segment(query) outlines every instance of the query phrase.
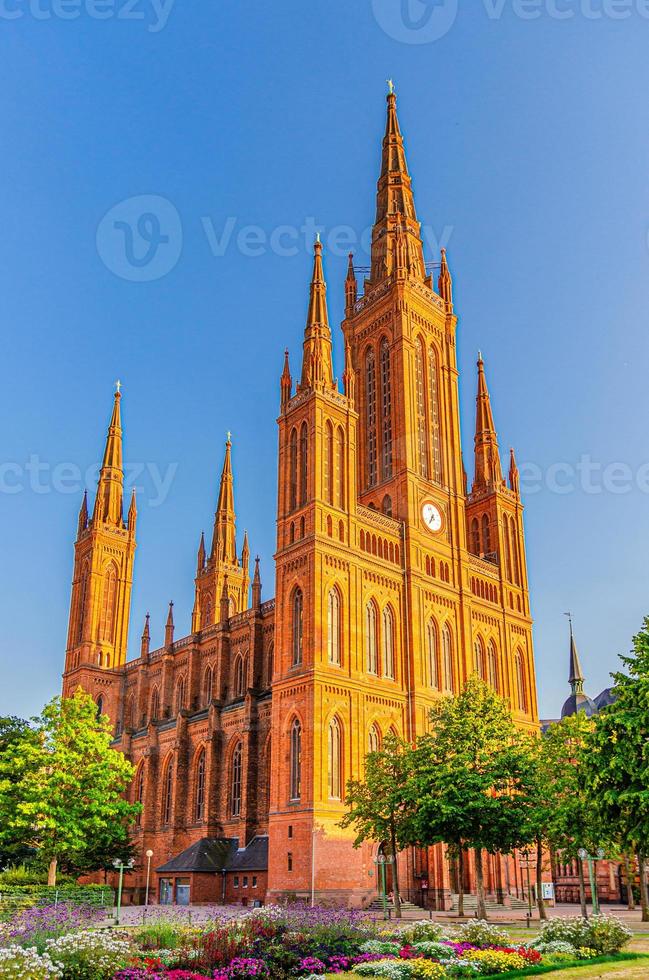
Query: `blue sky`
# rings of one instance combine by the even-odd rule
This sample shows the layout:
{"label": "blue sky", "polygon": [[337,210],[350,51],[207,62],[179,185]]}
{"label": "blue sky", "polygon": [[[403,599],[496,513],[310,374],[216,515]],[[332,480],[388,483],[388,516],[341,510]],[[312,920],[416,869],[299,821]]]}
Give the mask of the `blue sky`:
{"label": "blue sky", "polygon": [[[0,712],[31,714],[58,691],[64,653],[76,517],[86,470],[100,458],[114,379],[122,379],[126,459],[143,467],[131,637],[135,653],[145,611],[151,610],[153,641],[161,643],[167,600],[176,602],[177,636],[188,632],[198,534],[211,526],[226,429],[233,430],[238,519],[263,561],[264,595],[273,595],[277,385],[285,345],[297,362],[304,320],[313,222],[323,227],[332,322],[342,317],[346,245],[337,226],[346,225],[359,240],[371,223],[384,117],[385,78],[394,77],[420,218],[431,241],[447,244],[456,285],[464,446],[471,461],[476,351],[483,349],[503,455],[512,444],[527,469],[526,517],[541,713],[555,715],[567,693],[567,610],[571,609],[591,694],[600,691],[649,609],[649,477],[645,414],[649,277],[646,94],[649,87],[649,20],[640,0],[541,0],[537,3],[370,0],[241,4],[107,0],[4,0],[0,5],[0,217],[0,318],[3,346],[0,398],[1,669]],[[145,223],[130,266],[101,221],[106,214],[128,222],[141,196],[165,199],[146,203],[161,223]],[[169,230],[169,240],[147,267],[147,243]],[[170,480],[167,494],[156,489],[151,473]],[[290,243],[280,227],[305,228]],[[342,373],[339,335],[335,363]]]}

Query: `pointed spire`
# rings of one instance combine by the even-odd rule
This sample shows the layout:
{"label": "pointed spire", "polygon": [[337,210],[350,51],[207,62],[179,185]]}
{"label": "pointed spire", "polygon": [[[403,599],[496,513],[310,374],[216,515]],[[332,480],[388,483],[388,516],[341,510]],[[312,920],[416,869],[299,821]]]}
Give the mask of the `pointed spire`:
{"label": "pointed spire", "polygon": [[383,141],[381,171],[377,187],[376,217],[372,235],[371,262],[371,281],[372,285],[391,275],[397,268],[424,281],[426,275],[420,229],[416,214],[411,179],[408,172],[403,139],[397,115],[396,96],[392,85],[387,97],[387,114],[385,135]]}
{"label": "pointed spire", "polygon": [[573,695],[584,695],[584,677],[574,637],[572,618],[570,613],[567,614],[570,624],[570,655],[569,659],[570,663],[569,681]]}
{"label": "pointed spire", "polygon": [[482,356],[479,352],[478,361],[478,387],[476,403],[475,464],[473,491],[488,489],[494,489],[502,484],[502,472],[497,438],[486,380]]}
{"label": "pointed spire", "polygon": [[356,276],[353,263],[353,253],[351,251],[348,257],[348,268],[345,283],[345,313],[347,317],[353,313],[354,307],[357,301],[358,287]]}
{"label": "pointed spire", "polygon": [[215,518],[213,536],[210,556],[210,560],[223,561],[232,565],[237,565],[236,544],[236,518],[234,508],[233,476],[231,462],[231,437],[229,432],[227,437],[223,469],[221,475],[219,496]]}
{"label": "pointed spire", "polygon": [[136,491],[133,487],[131,496],[131,500],[128,513],[127,524],[128,529],[131,535],[134,535],[136,528],[137,515],[136,496]]}
{"label": "pointed spire", "polygon": [[165,646],[168,650],[172,648],[174,635],[173,601],[170,601],[168,615],[165,627]]}
{"label": "pointed spire", "polygon": [[318,237],[314,245],[314,258],[313,273],[310,288],[310,295],[303,347],[303,358],[301,386],[307,389],[327,387],[334,388],[332,357],[332,345],[326,298],[326,284],[324,278],[322,260],[322,244]]}
{"label": "pointed spire", "polygon": [[141,639],[141,659],[145,660],[148,659],[150,646],[150,616],[147,611],[145,619],[145,623],[143,633]]}
{"label": "pointed spire", "polygon": [[343,382],[344,392],[352,406],[355,404],[355,374],[352,362],[352,354],[350,345],[347,341],[345,348],[345,364],[343,376]]}
{"label": "pointed spire", "polygon": [[258,555],[255,560],[255,568],[252,586],[252,601],[253,609],[258,611],[261,606],[261,593],[262,587],[260,575],[260,559]]}
{"label": "pointed spire", "polygon": [[200,592],[198,588],[195,589],[195,599],[192,612],[191,629],[193,634],[198,633],[201,628],[201,613]]}
{"label": "pointed spire", "polygon": [[230,608],[229,585],[228,577],[227,573],[224,577],[222,591],[220,599],[220,619],[222,623],[226,623],[229,619],[230,613]]}
{"label": "pointed spire", "polygon": [[453,286],[452,279],[448,265],[446,248],[441,248],[441,266],[438,281],[438,294],[445,302],[450,311],[453,307]]}
{"label": "pointed spire", "polygon": [[285,351],[283,372],[282,372],[280,384],[281,392],[281,407],[285,408],[291,398],[292,388],[292,379],[290,371],[289,358],[289,353],[288,348]]}
{"label": "pointed spire", "polygon": [[108,431],[104,455],[98,485],[93,514],[93,522],[97,521],[112,524],[119,527],[123,527],[123,477],[122,454],[122,435],[120,405],[121,397],[119,381],[114,396],[113,409]]}
{"label": "pointed spire", "polygon": [[250,552],[248,534],[247,530],[245,530],[242,550],[241,561],[242,566],[245,572],[249,568]]}
{"label": "pointed spire", "polygon": [[515,494],[520,495],[520,475],[515,456],[514,448],[510,448],[509,487]]}
{"label": "pointed spire", "polygon": [[205,536],[203,530],[201,534],[197,556],[197,575],[199,575],[203,570],[205,566],[206,555],[205,542]]}
{"label": "pointed spire", "polygon": [[78,537],[88,528],[88,504],[87,489],[84,493],[78,519]]}

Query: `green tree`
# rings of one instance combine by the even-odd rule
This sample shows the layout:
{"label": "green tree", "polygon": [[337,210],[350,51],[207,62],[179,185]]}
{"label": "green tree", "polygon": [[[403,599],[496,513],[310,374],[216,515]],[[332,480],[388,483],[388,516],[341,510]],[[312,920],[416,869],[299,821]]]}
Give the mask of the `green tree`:
{"label": "green tree", "polygon": [[49,865],[48,884],[55,885],[58,866],[89,871],[102,867],[107,853],[113,848],[118,856],[128,842],[128,827],[140,809],[139,804],[128,804],[123,795],[133,777],[134,767],[122,754],[111,747],[112,731],[108,717],[98,717],[95,702],[80,690],[71,699],[56,698],[45,707],[40,718],[33,719],[33,734],[15,742],[14,758],[19,776],[12,794],[0,795],[0,823],[34,847]]}
{"label": "green tree", "polygon": [[353,826],[357,835],[354,846],[358,847],[365,841],[387,844],[388,855],[393,861],[393,887],[395,915],[401,918],[401,905],[398,870],[398,853],[408,841],[406,830],[410,815],[407,805],[407,785],[411,774],[412,752],[409,744],[390,733],[385,739],[381,749],[366,756],[364,778],[360,780],[350,780],[347,785],[345,800],[348,811],[340,825],[345,828]]}
{"label": "green tree", "polygon": [[21,796],[21,785],[28,773],[33,772],[35,767],[29,752],[21,751],[25,747],[37,744],[39,737],[28,721],[12,716],[0,718],[0,866],[23,861],[33,856],[34,850],[26,844],[25,837],[20,828],[14,827],[6,818],[9,814],[14,814]]}
{"label": "green tree", "polygon": [[477,909],[479,917],[486,918],[483,864],[483,851],[508,853],[532,840],[529,813],[532,801],[527,782],[529,767],[529,738],[522,734],[513,723],[508,703],[477,677],[472,677],[458,696],[442,698],[431,712],[432,731],[420,739],[414,754],[414,778],[410,785],[412,815],[405,826],[411,842],[426,846],[445,841],[456,855],[464,848],[474,848],[477,890]]}
{"label": "green tree", "polygon": [[613,674],[615,702],[597,715],[584,757],[584,767],[592,804],[605,824],[613,829],[621,850],[638,854],[643,921],[649,921],[649,898],[646,881],[647,861],[649,857],[649,618],[645,618],[642,629],[634,638],[632,653],[621,658],[626,670]]}

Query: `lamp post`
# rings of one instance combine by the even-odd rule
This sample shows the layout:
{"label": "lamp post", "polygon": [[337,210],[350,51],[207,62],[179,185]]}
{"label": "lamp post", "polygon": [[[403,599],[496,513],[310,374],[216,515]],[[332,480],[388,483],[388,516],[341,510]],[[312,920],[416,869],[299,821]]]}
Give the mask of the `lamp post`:
{"label": "lamp post", "polygon": [[387,898],[386,865],[394,863],[394,859],[392,855],[387,856],[381,852],[377,856],[374,861],[379,870],[379,876],[384,914],[384,919],[388,920]]}
{"label": "lamp post", "polygon": [[606,854],[602,848],[598,848],[595,856],[591,855],[585,848],[579,848],[578,855],[582,861],[587,861],[588,865],[593,911],[594,916],[599,914],[599,902],[597,886],[596,871],[596,860],[602,860]]}
{"label": "lamp post", "polygon": [[532,918],[532,903],[531,890],[530,867],[531,869],[529,851],[526,850],[521,853],[524,861],[519,863],[521,870],[526,870],[527,874],[527,894],[528,902],[527,925],[529,929]]}
{"label": "lamp post", "polygon": [[119,926],[120,922],[121,904],[123,884],[124,867],[132,868],[134,863],[133,859],[129,860],[125,866],[124,862],[120,859],[114,859],[113,864],[114,868],[119,871],[118,891],[115,924]]}
{"label": "lamp post", "polygon": [[147,860],[147,873],[146,878],[145,901],[145,907],[147,907],[149,903],[149,896],[150,874],[151,861],[153,854],[153,850],[149,849],[145,853]]}

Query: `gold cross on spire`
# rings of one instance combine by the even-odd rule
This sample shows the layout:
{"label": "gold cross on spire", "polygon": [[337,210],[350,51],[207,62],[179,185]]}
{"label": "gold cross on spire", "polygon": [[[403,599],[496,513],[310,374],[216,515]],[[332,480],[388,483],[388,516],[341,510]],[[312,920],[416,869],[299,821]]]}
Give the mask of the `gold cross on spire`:
{"label": "gold cross on spire", "polygon": [[118,379],[115,383],[115,389],[117,394],[120,394],[122,385],[121,381]]}
{"label": "gold cross on spire", "polygon": [[394,83],[392,79],[388,79],[387,81],[386,79],[388,86],[389,94],[394,94],[395,89],[394,87]]}

